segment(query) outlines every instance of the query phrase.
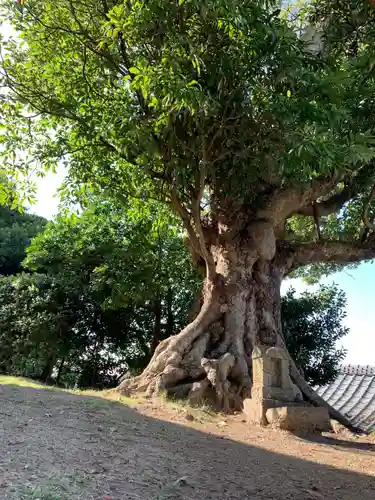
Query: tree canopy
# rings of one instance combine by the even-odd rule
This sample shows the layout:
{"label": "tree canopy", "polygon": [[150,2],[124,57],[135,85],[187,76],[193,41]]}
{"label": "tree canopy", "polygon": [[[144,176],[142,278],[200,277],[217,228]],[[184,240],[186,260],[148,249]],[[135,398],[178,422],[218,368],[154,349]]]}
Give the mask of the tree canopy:
{"label": "tree canopy", "polygon": [[[118,195],[152,196],[170,201],[182,218],[197,251],[210,261],[201,228],[206,212],[215,226],[230,209],[232,218],[242,214],[236,228],[241,231],[251,217],[271,217],[280,237],[292,243],[298,255],[294,266],[319,261],[347,262],[373,256],[373,246],[368,236],[370,214],[363,210],[375,182],[374,169],[372,46],[374,10],[367,2],[337,1],[331,14],[331,2],[317,1],[305,4],[304,9],[280,10],[278,1],[207,0],[130,2],[101,0],[41,2],[29,0],[21,7],[13,2],[5,2],[1,14],[16,28],[18,36],[3,43],[2,81],[8,89],[1,102],[5,130],[2,134],[4,164],[10,170],[41,162],[45,169],[65,160],[73,180],[111,190]],[[322,43],[311,45],[301,33],[301,25],[319,34]],[[317,232],[322,242],[310,242]]]}

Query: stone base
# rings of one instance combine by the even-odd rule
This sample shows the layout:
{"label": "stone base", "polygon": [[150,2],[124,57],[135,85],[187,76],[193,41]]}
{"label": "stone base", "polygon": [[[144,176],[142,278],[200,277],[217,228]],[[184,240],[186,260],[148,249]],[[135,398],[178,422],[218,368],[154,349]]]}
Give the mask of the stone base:
{"label": "stone base", "polygon": [[272,406],[267,406],[267,403],[265,404],[266,401],[272,401],[270,400],[258,400],[254,398],[244,399],[243,406],[243,411],[246,417],[247,422],[260,425],[267,425],[268,423],[266,419],[266,410]]}
{"label": "stone base", "polygon": [[296,433],[321,432],[328,432],[332,431],[332,428],[328,411],[326,408],[310,406],[309,407],[291,405],[287,406],[269,408],[266,412],[266,418],[267,422],[281,429],[291,431]]}
{"label": "stone base", "polygon": [[243,405],[243,411],[246,417],[247,422],[260,425],[268,425],[269,423],[267,416],[267,411],[274,408],[294,406],[292,407],[313,408],[309,403],[305,402],[287,402],[274,399],[250,398],[244,400]]}

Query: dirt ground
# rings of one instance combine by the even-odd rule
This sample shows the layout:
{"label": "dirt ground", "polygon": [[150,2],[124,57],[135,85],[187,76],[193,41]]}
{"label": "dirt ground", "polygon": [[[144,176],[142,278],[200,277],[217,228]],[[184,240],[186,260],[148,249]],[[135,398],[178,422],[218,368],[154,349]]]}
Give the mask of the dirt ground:
{"label": "dirt ground", "polygon": [[375,446],[368,438],[358,439],[334,436],[304,439],[279,431],[248,426],[239,414],[227,419],[212,417],[157,402],[143,402],[134,407],[96,397],[79,395],[56,390],[0,385],[0,500],[180,500],[238,499],[245,500],[312,500],[316,499],[353,500],[375,500]]}

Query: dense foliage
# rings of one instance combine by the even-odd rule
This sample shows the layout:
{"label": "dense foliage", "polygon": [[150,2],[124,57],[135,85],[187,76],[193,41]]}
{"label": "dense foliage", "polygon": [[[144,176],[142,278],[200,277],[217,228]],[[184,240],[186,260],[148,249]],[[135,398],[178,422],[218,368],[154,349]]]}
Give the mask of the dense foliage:
{"label": "dense foliage", "polygon": [[372,97],[374,90],[372,66],[374,9],[366,2],[337,0],[332,12],[331,1],[284,2],[280,11],[280,1],[198,0],[161,0],[125,2],[121,0],[49,1],[29,0],[20,6],[11,0],[3,3],[2,16],[19,32],[19,36],[3,41],[2,81],[9,88],[1,103],[5,127],[1,135],[3,166],[10,172],[27,170],[31,164],[49,168],[63,160],[69,168],[73,191],[77,191],[77,182],[110,190],[122,199],[126,194],[154,196],[172,202],[189,228],[192,240],[200,237],[196,223],[200,215],[194,207],[202,198],[204,186],[211,203],[211,216],[214,226],[220,214],[230,206],[233,212],[248,210],[253,214],[273,199],[277,202],[282,190],[300,185],[309,190],[315,181],[323,184],[301,203],[291,206],[283,216],[289,218],[284,237],[294,241],[309,241],[316,233],[311,204],[323,195],[334,195],[329,206],[321,203],[316,212],[324,216],[319,230],[322,237],[335,240],[339,237],[356,238],[364,232],[360,224],[363,203],[375,180],[374,168],[367,164],[374,156]]}
{"label": "dense foliage", "polygon": [[48,379],[60,369],[58,379],[71,383],[73,376],[81,386],[94,386],[105,383],[114,383],[120,375],[129,370],[138,370],[146,364],[152,351],[162,339],[177,332],[187,320],[187,315],[199,286],[198,278],[191,266],[175,222],[161,210],[152,205],[141,207],[134,204],[126,212],[109,201],[97,201],[79,216],[72,214],[60,215],[55,221],[48,224],[45,232],[34,239],[28,249],[24,266],[30,273],[0,280],[1,299],[0,312],[0,369],[5,372],[16,373]]}
{"label": "dense foliage", "polygon": [[5,206],[0,206],[0,275],[8,275],[15,274],[21,270],[21,263],[26,255],[25,250],[32,238],[42,231],[47,222],[41,217],[26,213],[20,213],[15,209],[11,209]]}

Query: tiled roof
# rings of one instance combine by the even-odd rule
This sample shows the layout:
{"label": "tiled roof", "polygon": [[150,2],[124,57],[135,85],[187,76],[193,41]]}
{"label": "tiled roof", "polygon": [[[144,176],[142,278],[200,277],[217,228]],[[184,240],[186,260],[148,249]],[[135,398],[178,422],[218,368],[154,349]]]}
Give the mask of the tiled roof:
{"label": "tiled roof", "polygon": [[367,432],[375,431],[375,366],[345,365],[340,368],[340,372],[335,381],[328,385],[317,389],[318,394],[324,399],[333,407],[344,415],[351,421],[353,425],[362,429]]}

